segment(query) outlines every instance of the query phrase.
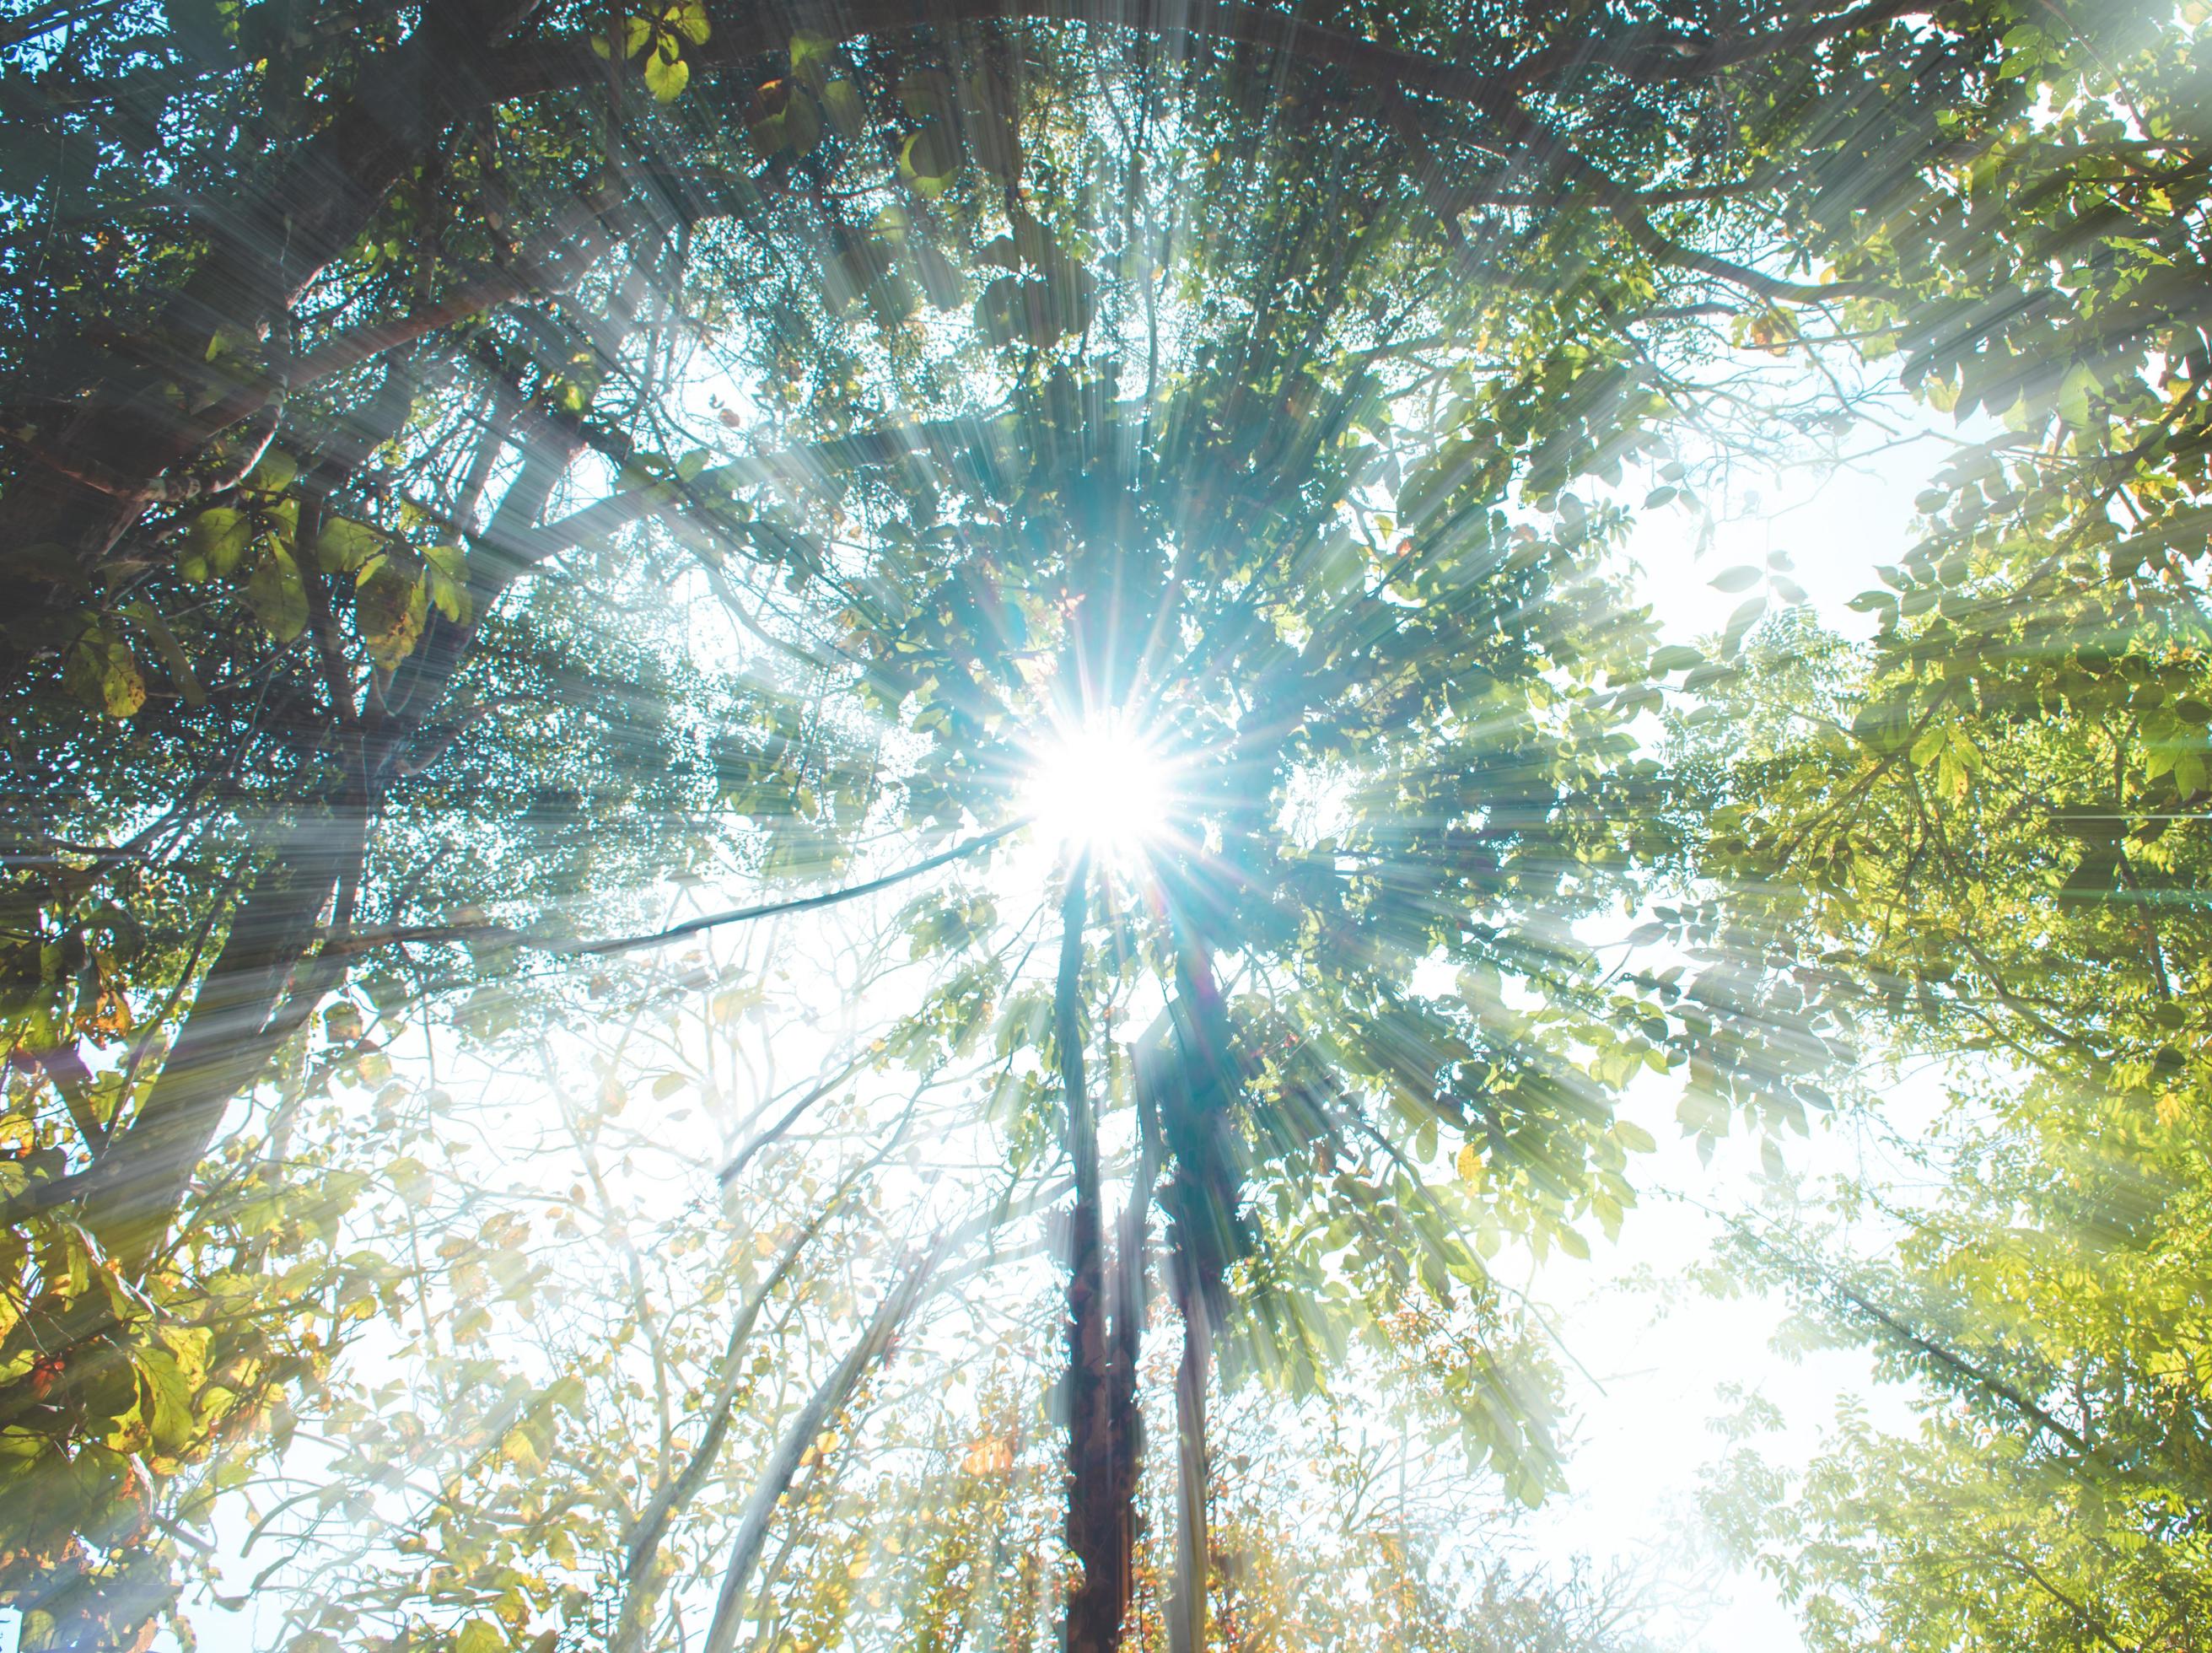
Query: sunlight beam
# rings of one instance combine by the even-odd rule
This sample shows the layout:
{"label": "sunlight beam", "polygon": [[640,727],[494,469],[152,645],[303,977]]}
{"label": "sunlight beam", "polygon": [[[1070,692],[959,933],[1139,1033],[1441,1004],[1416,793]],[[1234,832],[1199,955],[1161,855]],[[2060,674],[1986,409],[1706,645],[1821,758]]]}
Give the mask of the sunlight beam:
{"label": "sunlight beam", "polygon": [[1078,848],[1115,860],[1135,854],[1165,831],[1169,795],[1167,765],[1156,747],[1126,718],[1109,713],[1055,728],[1033,748],[1025,792],[1027,811],[1048,842]]}

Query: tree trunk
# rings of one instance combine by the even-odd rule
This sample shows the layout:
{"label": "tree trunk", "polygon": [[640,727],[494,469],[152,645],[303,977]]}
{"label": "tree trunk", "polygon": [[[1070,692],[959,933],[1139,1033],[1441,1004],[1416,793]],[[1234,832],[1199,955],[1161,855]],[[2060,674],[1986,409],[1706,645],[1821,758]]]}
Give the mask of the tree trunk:
{"label": "tree trunk", "polygon": [[1069,1425],[1066,1541],[1082,1571],[1066,1602],[1064,1642],[1067,1653],[1109,1653],[1118,1645],[1121,1623],[1129,1591],[1122,1516],[1114,1495],[1117,1453],[1110,1377],[1100,1170],[1094,1116],[1086,1085],[1080,994],[1089,875],[1087,858],[1079,858],[1070,871],[1062,908],[1062,945],[1055,991],[1054,1036],[1063,1092],[1074,1196],[1069,1220],[1066,1395]]}
{"label": "tree trunk", "polygon": [[1139,1152],[1109,1260],[1103,1252],[1103,1192],[1093,1114],[1084,1082],[1079,993],[1085,866],[1072,876],[1055,1011],[1063,1083],[1071,1098],[1070,1139],[1076,1194],[1070,1237],[1068,1404],[1070,1420],[1067,1542],[1084,1568],[1066,1606],[1065,1646],[1097,1653],[1119,1647],[1133,1591],[1139,1476],[1143,1433],[1137,1381],[1149,1299],[1146,1279],[1149,1222],[1163,1157],[1156,1099],[1159,1053],[1168,1044],[1164,1027],[1139,1041],[1135,1082],[1140,1131]]}
{"label": "tree trunk", "polygon": [[1184,1338],[1176,1381],[1177,1431],[1177,1531],[1175,1577],[1168,1623],[1171,1653],[1200,1653],[1205,1645],[1211,1558],[1207,1499],[1208,1481],[1207,1405],[1212,1366],[1213,1335],[1226,1307],[1226,1270],[1236,1249],[1240,1182],[1228,1109],[1239,1088],[1225,1007],[1206,948],[1187,939],[1177,957],[1176,998],[1170,1006],[1178,1058],[1175,1081],[1162,1090],[1162,1129],[1176,1165],[1164,1200],[1170,1218],[1169,1273]]}
{"label": "tree trunk", "polygon": [[714,1394],[707,1407],[708,1422],[679,1474],[659,1487],[623,1534],[623,1595],[610,1640],[610,1653],[640,1653],[647,1638],[647,1616],[659,1600],[668,1575],[661,1567],[660,1546],[675,1516],[687,1507],[714,1472],[732,1420],[744,1374],[739,1360],[761,1313],[826,1223],[839,1211],[854,1180],[849,1178],[785,1246],[769,1275],[748,1291],[732,1327],[720,1364]]}
{"label": "tree trunk", "polygon": [[[307,815],[281,840],[234,914],[228,936],[143,1104],[88,1173],[82,1191],[88,1225],[131,1273],[141,1273],[161,1243],[232,1102],[258,1080],[276,1051],[342,977],[343,957],[313,957],[324,911],[338,894],[357,888],[384,793],[398,760],[436,713],[469,655],[476,623],[526,565],[508,558],[485,558],[471,585],[476,612],[461,626],[439,621],[424,646],[396,672],[382,699],[388,711],[362,730],[356,783],[332,805]],[[488,538],[503,544],[523,537],[580,447],[556,428],[529,445],[522,469],[502,498]],[[332,707],[330,740],[343,740],[351,709]],[[395,370],[386,386],[398,386],[394,420],[405,412],[404,377]]]}
{"label": "tree trunk", "polygon": [[249,885],[226,938],[143,1103],[92,1167],[84,1188],[85,1221],[109,1251],[135,1276],[154,1255],[231,1102],[252,1085],[301,1018],[286,1012],[294,995],[319,996],[301,972],[314,969],[309,957],[324,910],[342,888],[357,884],[366,847],[369,811],[357,800],[331,813],[319,813],[295,826]]}
{"label": "tree trunk", "polygon": [[732,1653],[752,1577],[775,1512],[801,1466],[806,1450],[834,1415],[849,1402],[863,1377],[883,1358],[903,1320],[913,1310],[956,1237],[948,1230],[888,1292],[861,1337],[815,1392],[779,1442],[756,1485],[741,1516],[706,1637],[705,1653]]}
{"label": "tree trunk", "polygon": [[[1207,1440],[1207,1396],[1212,1369],[1212,1327],[1204,1290],[1187,1279],[1179,1284],[1176,1293],[1183,1327],[1183,1344],[1176,1378],[1177,1436],[1177,1534],[1174,1583],[1168,1618],[1170,1653],[1199,1653],[1205,1646],[1210,1553],[1207,1493],[1210,1469]],[[1181,1276],[1185,1265],[1179,1254],[1174,1267]]]}
{"label": "tree trunk", "polygon": [[1113,1443],[1110,1492],[1116,1511],[1117,1575],[1125,1582],[1115,1622],[1117,1638],[1126,1616],[1134,1577],[1134,1548],[1139,1532],[1137,1502],[1143,1442],[1142,1416],[1138,1395],[1138,1376],[1148,1311],[1147,1252],[1150,1218],[1163,1158],[1156,1104],[1148,1093],[1147,1077],[1141,1066],[1135,1079],[1140,1136],[1138,1160],[1119,1224],[1111,1278],[1112,1318],[1109,1333],[1109,1409]]}

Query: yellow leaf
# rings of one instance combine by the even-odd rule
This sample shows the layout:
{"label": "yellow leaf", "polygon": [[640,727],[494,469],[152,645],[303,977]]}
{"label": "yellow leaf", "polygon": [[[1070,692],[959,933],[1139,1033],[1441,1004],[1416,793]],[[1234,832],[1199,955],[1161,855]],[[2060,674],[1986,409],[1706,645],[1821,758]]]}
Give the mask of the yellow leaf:
{"label": "yellow leaf", "polygon": [[64,656],[64,684],[70,692],[86,705],[118,720],[131,718],[143,705],[147,692],[143,676],[128,644],[118,635],[96,624],[82,632]]}
{"label": "yellow leaf", "polygon": [[411,653],[421,636],[427,617],[427,593],[424,582],[411,576],[388,556],[377,556],[364,566],[358,578],[355,624],[377,665],[388,671]]}
{"label": "yellow leaf", "polygon": [[508,1431],[501,1443],[502,1455],[509,1462],[527,1471],[534,1473],[544,1468],[544,1462],[536,1445],[526,1431],[518,1428]]}

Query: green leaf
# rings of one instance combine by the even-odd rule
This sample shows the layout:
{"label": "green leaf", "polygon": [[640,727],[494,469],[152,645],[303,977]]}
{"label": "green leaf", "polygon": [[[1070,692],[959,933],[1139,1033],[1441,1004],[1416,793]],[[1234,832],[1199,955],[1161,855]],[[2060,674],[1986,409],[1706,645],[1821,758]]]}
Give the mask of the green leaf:
{"label": "green leaf", "polygon": [[2090,419],[2088,397],[2100,387],[2096,376],[2086,365],[2077,362],[2069,368],[2061,383],[2056,399],[2057,410],[2069,424],[2079,428],[2087,426]]}
{"label": "green leaf", "polygon": [[354,519],[333,514],[326,518],[312,551],[318,567],[328,574],[355,574],[372,557],[384,550],[389,541],[383,531]]}
{"label": "green leaf", "polygon": [[746,117],[749,137],[763,155],[772,155],[787,149],[798,155],[811,152],[821,140],[821,112],[812,96],[792,77],[764,82],[755,92]]}
{"label": "green leaf", "polygon": [[274,542],[265,546],[248,580],[246,591],[246,602],[264,627],[280,642],[291,642],[305,630],[308,617],[307,596],[302,574],[290,552]]}
{"label": "green leaf", "polygon": [[793,33],[789,43],[789,58],[793,75],[818,89],[823,82],[833,59],[834,44],[828,37],[815,32],[801,30]]}
{"label": "green leaf", "polygon": [[147,635],[162,659],[163,665],[187,704],[195,707],[204,704],[206,697],[180,645],[164,620],[149,602],[138,601],[127,605],[123,612]]}
{"label": "green leaf", "polygon": [[410,1205],[418,1206],[427,1205],[434,1193],[434,1183],[431,1174],[420,1160],[410,1155],[393,1160],[386,1169],[386,1176],[395,1192]]}
{"label": "green leaf", "polygon": [[1710,582],[1713,587],[1726,593],[1733,593],[1743,591],[1759,582],[1762,577],[1761,571],[1754,567],[1745,565],[1724,570]]}
{"label": "green leaf", "polygon": [[1762,593],[1747,600],[1734,611],[1724,631],[1721,652],[1725,658],[1733,659],[1740,650],[1743,637],[1765,611],[1767,599]]}
{"label": "green leaf", "polygon": [[131,649],[120,636],[95,623],[81,632],[64,653],[64,687],[89,708],[118,720],[129,720],[141,709],[147,696],[144,681]]}
{"label": "green leaf", "polygon": [[957,140],[945,125],[932,122],[913,134],[902,146],[899,164],[901,174],[925,197],[934,197],[949,185],[961,164],[961,152]]}
{"label": "green leaf", "polygon": [[464,551],[455,545],[432,545],[422,553],[426,568],[428,603],[455,624],[465,623],[470,617],[471,605],[467,590]]}
{"label": "green leaf", "polygon": [[142,1352],[136,1357],[146,1399],[150,1399],[150,1407],[141,1401],[155,1447],[172,1456],[181,1454],[194,1445],[198,1432],[191,1387],[174,1355],[159,1349]]}
{"label": "green leaf", "polygon": [[216,507],[202,511],[195,517],[187,536],[185,550],[179,562],[179,572],[188,582],[197,583],[212,577],[227,577],[234,572],[254,534],[251,520],[235,507]]}
{"label": "green leaf", "polygon": [[495,1620],[482,1616],[472,1618],[463,1626],[454,1639],[453,1653],[505,1653],[508,1644],[507,1637]]}
{"label": "green leaf", "polygon": [[299,474],[299,465],[288,452],[272,446],[265,451],[246,478],[244,485],[252,491],[267,494],[279,494],[289,488]]}
{"label": "green leaf", "polygon": [[644,70],[644,79],[648,88],[658,100],[664,103],[673,101],[684,90],[690,78],[690,68],[687,62],[679,58],[672,60],[657,52],[647,60]]}
{"label": "green leaf", "polygon": [[695,45],[702,45],[709,38],[710,27],[703,0],[680,0],[680,3],[668,8],[662,15],[663,25]]}
{"label": "green leaf", "polygon": [[849,136],[860,132],[866,122],[866,107],[859,94],[848,81],[842,77],[831,77],[823,85],[818,94],[821,108],[838,131]]}

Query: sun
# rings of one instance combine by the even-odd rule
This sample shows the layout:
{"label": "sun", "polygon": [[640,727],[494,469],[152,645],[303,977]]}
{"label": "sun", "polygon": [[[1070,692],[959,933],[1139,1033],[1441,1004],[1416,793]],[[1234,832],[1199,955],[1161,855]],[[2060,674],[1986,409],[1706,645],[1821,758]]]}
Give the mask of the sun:
{"label": "sun", "polygon": [[1124,717],[1101,714],[1078,724],[1057,726],[1033,748],[1025,793],[1028,811],[1047,841],[1118,858],[1136,852],[1164,831],[1170,800],[1169,766],[1155,745]]}

